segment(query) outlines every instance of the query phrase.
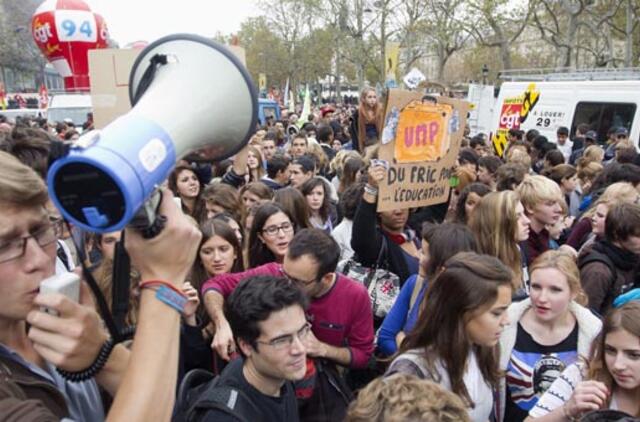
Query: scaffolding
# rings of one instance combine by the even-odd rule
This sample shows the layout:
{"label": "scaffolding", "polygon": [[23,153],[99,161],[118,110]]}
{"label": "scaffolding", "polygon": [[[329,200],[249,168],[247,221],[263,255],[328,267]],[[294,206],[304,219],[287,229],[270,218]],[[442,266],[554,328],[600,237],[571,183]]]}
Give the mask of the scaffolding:
{"label": "scaffolding", "polygon": [[626,80],[640,80],[640,67],[632,68],[600,68],[586,69],[564,68],[521,69],[503,71],[498,74],[499,80],[515,82],[522,81],[603,81]]}

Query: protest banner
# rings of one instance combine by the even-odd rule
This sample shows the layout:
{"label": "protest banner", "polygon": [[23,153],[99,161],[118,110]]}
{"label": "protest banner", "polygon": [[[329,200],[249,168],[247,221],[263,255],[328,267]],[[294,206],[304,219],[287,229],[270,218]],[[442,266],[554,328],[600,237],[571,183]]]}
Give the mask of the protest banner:
{"label": "protest banner", "polygon": [[469,103],[444,96],[430,97],[423,102],[424,93],[394,89],[390,89],[386,99],[384,126],[379,151],[379,159],[389,162],[389,169],[386,179],[380,184],[377,208],[379,212],[438,204],[446,201],[449,197],[450,183],[464,131]]}

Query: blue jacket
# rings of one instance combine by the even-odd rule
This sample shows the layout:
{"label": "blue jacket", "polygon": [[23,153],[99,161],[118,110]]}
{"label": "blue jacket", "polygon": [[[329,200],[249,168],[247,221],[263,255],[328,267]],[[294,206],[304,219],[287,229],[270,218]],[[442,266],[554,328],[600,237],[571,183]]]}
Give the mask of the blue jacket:
{"label": "blue jacket", "polygon": [[397,333],[401,331],[408,332],[413,328],[417,321],[420,307],[422,302],[427,285],[427,281],[425,280],[421,289],[412,308],[409,309],[411,298],[417,278],[417,273],[407,279],[400,292],[394,304],[384,320],[380,328],[377,341],[378,347],[383,355],[390,356],[397,352],[396,337]]}

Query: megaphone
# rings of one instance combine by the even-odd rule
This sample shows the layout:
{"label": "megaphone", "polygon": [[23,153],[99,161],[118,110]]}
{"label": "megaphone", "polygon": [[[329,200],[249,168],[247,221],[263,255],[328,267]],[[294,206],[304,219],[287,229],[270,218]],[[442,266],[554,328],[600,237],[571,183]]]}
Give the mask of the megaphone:
{"label": "megaphone", "polygon": [[137,228],[153,222],[154,214],[159,198],[153,194],[174,168],[178,158],[194,150],[205,148],[210,159],[220,160],[235,154],[247,143],[256,126],[258,106],[256,88],[244,65],[226,48],[206,38],[188,34],[176,34],[159,39],[142,50],[131,70],[129,82],[129,95],[133,108],[99,132],[92,132],[80,138],[67,156],[54,162],[48,173],[47,181],[51,198],[64,217],[78,227],[93,232],[102,233],[121,230],[135,218]]}

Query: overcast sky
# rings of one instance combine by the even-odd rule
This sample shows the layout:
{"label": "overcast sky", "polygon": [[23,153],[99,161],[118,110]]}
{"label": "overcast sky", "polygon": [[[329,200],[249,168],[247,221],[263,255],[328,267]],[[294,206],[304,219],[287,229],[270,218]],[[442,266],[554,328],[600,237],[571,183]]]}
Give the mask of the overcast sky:
{"label": "overcast sky", "polygon": [[174,33],[183,32],[193,33],[210,37],[219,32],[226,34],[237,32],[240,28],[240,24],[248,17],[262,14],[254,0],[102,0],[85,0],[95,12],[99,13],[105,18],[112,38],[116,40],[122,47],[131,42],[142,40],[151,42],[162,36]]}

